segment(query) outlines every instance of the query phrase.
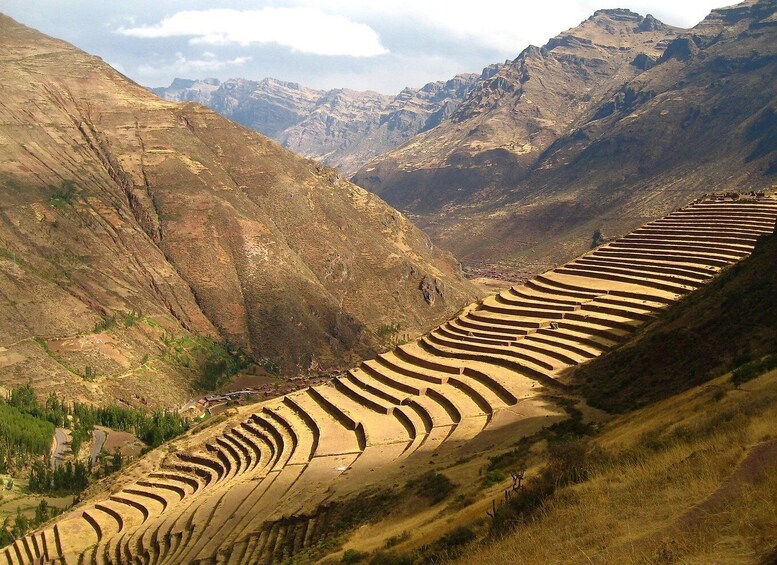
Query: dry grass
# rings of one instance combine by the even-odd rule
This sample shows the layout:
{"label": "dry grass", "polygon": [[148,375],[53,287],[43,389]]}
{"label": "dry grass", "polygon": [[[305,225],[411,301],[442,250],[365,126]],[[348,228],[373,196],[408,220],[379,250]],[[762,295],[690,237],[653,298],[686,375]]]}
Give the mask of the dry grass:
{"label": "dry grass", "polygon": [[[543,506],[538,516],[502,539],[472,550],[460,562],[470,564],[502,562],[529,563],[754,563],[777,545],[777,462],[772,462],[767,473],[755,481],[739,480],[726,482],[754,444],[777,437],[777,373],[772,371],[737,392],[723,378],[609,423],[596,442],[610,455],[609,462],[602,464],[590,481],[560,490]],[[722,504],[708,504],[703,511],[688,512],[717,492],[727,500]],[[721,386],[726,390],[725,398],[714,398]]]}

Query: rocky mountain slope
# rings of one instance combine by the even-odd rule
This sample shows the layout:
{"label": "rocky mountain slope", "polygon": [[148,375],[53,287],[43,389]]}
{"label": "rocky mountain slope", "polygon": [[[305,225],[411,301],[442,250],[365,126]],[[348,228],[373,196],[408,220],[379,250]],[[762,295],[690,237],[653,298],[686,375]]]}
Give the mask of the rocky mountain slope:
{"label": "rocky mountain slope", "polygon": [[323,161],[326,165],[338,167],[345,175],[351,175],[370,159],[400,146],[417,134],[434,127],[450,116],[466,98],[477,82],[489,78],[498,70],[499,65],[490,65],[480,74],[461,74],[447,81],[431,82],[418,89],[406,88],[396,96],[387,96],[375,92],[338,89],[326,91],[310,89],[297,84],[268,78],[261,81],[231,79],[222,83],[215,79],[193,80],[177,79],[168,87],[152,89],[156,94],[170,101],[193,101],[207,106],[227,117],[277,140],[296,153]]}
{"label": "rocky mountain slope", "polygon": [[169,405],[186,399],[200,360],[221,368],[230,360],[218,358],[218,343],[226,341],[255,359],[292,373],[343,366],[381,346],[391,332],[416,334],[445,319],[478,294],[461,276],[457,261],[436,249],[422,232],[378,198],[340,178],[337,172],[296,156],[265,137],[244,128],[199,105],[166,102],[121,75],[98,59],[4,17],[0,17],[0,85],[0,184],[2,192],[0,234],[0,376],[4,386],[32,380],[39,391],[56,389],[72,397],[98,401],[107,397],[130,402]]}
{"label": "rocky mountain slope", "polygon": [[489,80],[480,83],[450,119],[399,148],[368,163],[353,177],[355,182],[370,189],[417,220],[437,242],[454,252],[465,263],[539,271],[588,249],[597,230],[606,237],[621,234],[672,209],[696,195],[713,190],[769,186],[777,171],[775,129],[777,62],[777,2],[764,0],[713,11],[703,22],[686,32],[625,10],[600,10],[579,26],[557,36],[541,48],[531,46]]}

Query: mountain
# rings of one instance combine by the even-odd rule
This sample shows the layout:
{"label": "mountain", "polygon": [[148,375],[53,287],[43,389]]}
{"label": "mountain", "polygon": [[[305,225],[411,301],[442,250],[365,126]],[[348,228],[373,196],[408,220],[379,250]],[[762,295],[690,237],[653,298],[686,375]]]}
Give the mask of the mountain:
{"label": "mountain", "polygon": [[62,392],[69,398],[169,405],[188,399],[193,381],[204,364],[217,372],[234,367],[239,351],[273,371],[293,374],[344,367],[384,346],[392,334],[417,334],[446,318],[479,294],[463,279],[457,261],[437,248],[401,214],[330,169],[294,155],[274,142],[199,105],[166,102],[118,73],[99,59],[3,17],[0,21],[2,100],[0,107],[0,172],[2,215],[0,230],[0,377],[5,387],[32,379],[37,390]]}
{"label": "mountain", "polygon": [[713,190],[770,186],[777,171],[775,127],[777,80],[777,5],[774,0],[763,0],[714,11],[701,23],[687,32],[626,10],[600,10],[578,26],[554,38],[541,48],[530,46],[489,80],[481,81],[450,119],[364,166],[352,179],[403,211],[425,228],[435,241],[456,254],[466,264],[539,271],[590,248],[594,232],[605,238],[624,233],[698,195]]}
{"label": "mountain", "polygon": [[314,90],[296,84],[268,78],[258,82],[241,79],[231,79],[221,83],[215,79],[194,80],[176,79],[167,87],[151,89],[160,96],[170,101],[193,101],[207,106],[237,122],[275,139],[296,153],[323,161],[326,165],[337,167],[346,175],[351,175],[370,159],[398,147],[419,133],[434,127],[452,115],[477,82],[488,78],[499,69],[499,65],[490,65],[480,74],[461,74],[447,81],[431,82],[418,89],[406,88],[396,96],[389,96],[370,91],[357,91],[346,89]]}

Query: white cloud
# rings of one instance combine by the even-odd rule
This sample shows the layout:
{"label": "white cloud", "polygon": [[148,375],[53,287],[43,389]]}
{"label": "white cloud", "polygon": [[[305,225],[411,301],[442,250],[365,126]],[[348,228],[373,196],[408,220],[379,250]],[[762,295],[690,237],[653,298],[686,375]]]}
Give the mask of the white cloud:
{"label": "white cloud", "polygon": [[258,10],[215,9],[194,11],[182,11],[164,19],[154,25],[117,29],[122,35],[143,38],[189,37],[192,44],[222,45],[231,44],[247,45],[274,43],[302,53],[336,56],[370,57],[387,53],[375,31],[367,25],[353,21],[344,16],[327,14],[315,7],[290,7],[282,8],[266,7]]}
{"label": "white cloud", "polygon": [[242,56],[231,59],[218,59],[215,54],[205,51],[200,59],[187,58],[184,54],[177,52],[172,60],[166,61],[157,61],[153,64],[140,64],[137,69],[139,74],[145,79],[154,78],[172,73],[178,76],[200,76],[201,73],[218,71],[225,68],[242,66],[250,62],[252,58],[248,56]]}
{"label": "white cloud", "polygon": [[733,3],[738,0],[601,0],[543,0],[539,2],[512,0],[392,0],[374,0],[368,3],[361,0],[283,0],[285,4],[295,6],[317,6],[329,12],[368,22],[395,21],[419,24],[445,36],[470,43],[475,47],[484,47],[515,56],[529,43],[540,45],[563,30],[576,26],[600,8],[629,8],[644,15],[649,13],[668,24],[683,27],[691,27],[700,21],[714,8]]}

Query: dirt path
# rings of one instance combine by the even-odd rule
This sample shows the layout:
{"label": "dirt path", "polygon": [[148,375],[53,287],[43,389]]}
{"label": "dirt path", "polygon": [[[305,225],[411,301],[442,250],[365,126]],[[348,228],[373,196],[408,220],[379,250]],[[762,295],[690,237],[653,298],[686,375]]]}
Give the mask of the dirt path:
{"label": "dirt path", "polygon": [[742,492],[745,488],[761,479],[766,472],[777,467],[777,439],[756,444],[750,448],[746,456],[739,462],[731,475],[709,497],[680,516],[671,524],[663,529],[640,539],[631,545],[632,552],[636,555],[642,553],[646,554],[664,539],[669,539],[681,532],[689,532],[701,527],[706,516],[725,511]]}
{"label": "dirt path", "polygon": [[107,433],[101,429],[94,429],[92,432],[93,440],[90,451],[90,460],[93,466],[96,463],[107,437]]}
{"label": "dirt path", "polygon": [[746,456],[737,466],[735,470],[710,497],[703,502],[691,509],[678,519],[672,529],[679,528],[688,530],[696,528],[704,518],[705,515],[724,510],[747,486],[756,482],[769,470],[777,467],[777,440],[771,440],[754,445]]}
{"label": "dirt path", "polygon": [[50,460],[51,468],[56,469],[63,459],[69,443],[69,437],[67,431],[63,428],[56,428],[54,435]]}

